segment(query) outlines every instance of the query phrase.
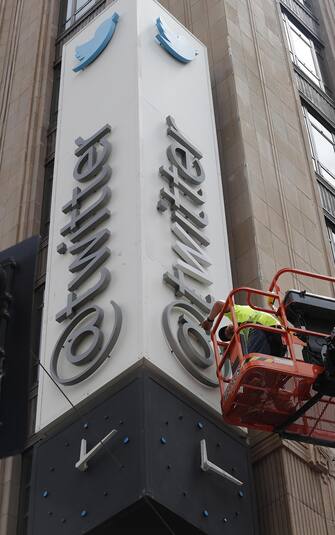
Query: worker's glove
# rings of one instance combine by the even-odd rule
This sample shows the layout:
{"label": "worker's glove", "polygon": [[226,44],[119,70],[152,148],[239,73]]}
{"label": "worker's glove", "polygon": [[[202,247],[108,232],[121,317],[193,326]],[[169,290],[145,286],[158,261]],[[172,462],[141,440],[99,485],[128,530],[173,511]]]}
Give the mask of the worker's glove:
{"label": "worker's glove", "polygon": [[206,332],[210,332],[210,331],[212,328],[214,321],[215,320],[209,320],[211,319],[207,318],[201,323],[201,325]]}

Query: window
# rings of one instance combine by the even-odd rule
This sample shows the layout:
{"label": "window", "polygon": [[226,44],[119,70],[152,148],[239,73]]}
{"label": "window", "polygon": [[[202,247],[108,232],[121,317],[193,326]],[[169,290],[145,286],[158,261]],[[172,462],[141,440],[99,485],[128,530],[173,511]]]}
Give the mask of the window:
{"label": "window", "polygon": [[41,335],[42,317],[44,298],[44,283],[35,288],[33,307],[33,318],[32,341],[32,352],[31,350],[32,358],[30,380],[30,391],[37,387],[38,383],[39,367],[38,360],[39,362],[40,342]]}
{"label": "window", "polygon": [[33,450],[31,449],[23,453],[22,457],[21,472],[20,497],[19,498],[19,512],[17,534],[20,535],[27,535],[28,531],[29,508],[29,504],[31,487],[32,465],[33,455]]}
{"label": "window", "polygon": [[326,218],[326,223],[328,234],[329,241],[330,243],[334,261],[335,261],[335,226],[327,219]]}
{"label": "window", "polygon": [[312,155],[315,170],[335,189],[335,136],[331,129],[326,127],[318,120],[305,108],[303,108],[305,118],[308,131]]}
{"label": "window", "polygon": [[315,43],[306,35],[284,14],[283,15],[284,23],[290,52],[293,63],[299,67],[313,82],[324,90],[324,86],[322,78]]}
{"label": "window", "polygon": [[310,11],[312,8],[312,1],[310,0],[296,0],[305,7],[307,7]]}
{"label": "window", "polygon": [[44,184],[43,195],[42,207],[41,220],[41,224],[40,233],[42,238],[47,238],[49,231],[50,220],[51,202],[52,193],[53,173],[54,163],[52,160],[45,168]]}
{"label": "window", "polygon": [[72,25],[86,12],[95,4],[97,0],[63,0],[62,2],[60,20],[60,30],[61,32],[67,29]]}
{"label": "window", "polygon": [[52,98],[51,103],[50,114],[49,129],[55,127],[56,127],[57,123],[58,107],[59,102],[60,84],[61,73],[60,64],[59,64],[54,68],[54,73],[52,93]]}

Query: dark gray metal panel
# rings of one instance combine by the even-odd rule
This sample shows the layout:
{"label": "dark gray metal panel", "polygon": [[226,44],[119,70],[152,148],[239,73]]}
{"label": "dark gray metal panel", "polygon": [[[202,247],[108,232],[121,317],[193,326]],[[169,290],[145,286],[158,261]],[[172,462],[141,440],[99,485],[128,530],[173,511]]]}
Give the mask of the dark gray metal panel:
{"label": "dark gray metal panel", "polygon": [[[84,418],[78,420],[54,436],[37,446],[33,466],[33,479],[31,501],[30,535],[73,535],[87,533],[130,505],[140,497],[142,488],[141,460],[143,456],[141,449],[141,380],[136,380],[86,414]],[[114,428],[118,430],[117,435],[88,463],[89,467],[87,472],[82,472],[75,468],[75,463],[79,460],[81,438],[87,438],[88,451],[92,448]]]}
{"label": "dark gray metal panel", "polygon": [[[147,406],[148,459],[151,460],[149,474],[149,489],[155,500],[171,510],[206,533],[213,534],[226,534],[251,535],[256,533],[255,511],[253,507],[253,492],[250,477],[251,468],[247,444],[222,426],[218,426],[209,419],[205,412],[182,400],[149,377],[146,384]],[[200,441],[206,439],[209,460],[244,482],[243,486],[239,487],[212,473],[204,472],[200,469]]]}
{"label": "dark gray metal panel", "polygon": [[112,518],[109,522],[93,530],[87,535],[124,535],[137,533],[149,535],[169,535],[173,534],[192,535],[203,535],[204,532],[199,530],[151,499],[146,497],[140,500],[128,508]]}
{"label": "dark gray metal panel", "polygon": [[[33,466],[33,479],[30,516],[30,535],[70,535],[85,534],[104,535],[110,531],[124,534],[121,526],[137,526],[137,518],[143,532],[153,524],[152,514],[175,533],[195,533],[197,529],[206,534],[256,535],[249,454],[247,443],[228,429],[219,419],[215,420],[197,401],[186,396],[170,381],[143,367],[123,379],[123,385],[110,390],[110,397],[101,401],[92,409],[86,409],[85,418],[80,418],[37,446]],[[87,438],[89,451],[115,427],[119,432],[88,464],[88,472],[82,472],[74,467],[79,458],[81,438]],[[203,472],[200,467],[200,441],[206,438],[209,460],[244,482],[242,489],[214,474]],[[142,503],[146,496],[145,506],[135,507],[135,503]]]}
{"label": "dark gray metal panel", "polygon": [[[35,269],[39,243],[39,237],[32,237],[0,253],[0,263],[7,274],[7,280],[5,290],[7,295],[0,295],[0,347],[0,369],[0,458],[21,453],[25,445],[27,434],[27,419],[29,380],[29,373],[31,362],[30,349],[31,345],[31,326],[33,302],[33,292],[35,277]],[[6,312],[10,315],[6,318]]]}

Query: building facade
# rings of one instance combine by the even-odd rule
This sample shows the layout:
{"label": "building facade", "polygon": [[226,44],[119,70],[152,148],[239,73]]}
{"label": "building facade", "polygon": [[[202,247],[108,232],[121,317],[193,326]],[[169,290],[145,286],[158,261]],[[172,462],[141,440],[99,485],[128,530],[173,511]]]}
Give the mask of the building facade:
{"label": "building facade", "polygon": [[[335,8],[332,0],[162,0],[160,4],[207,46],[221,165],[222,182],[227,218],[233,285],[266,289],[276,271],[284,266],[335,276],[335,68]],[[31,462],[36,440],[34,435],[38,376],[37,361],[46,267],[62,50],[62,46],[113,2],[106,0],[49,0],[14,0],[0,5],[0,92],[1,96],[0,127],[0,249],[4,249],[34,234],[42,236],[35,291],[35,323],[30,392],[30,437],[24,455],[0,461],[0,533],[4,535],[25,535],[29,519],[29,499]],[[259,534],[270,535],[335,534],[335,474],[333,452],[329,449],[280,440],[277,436],[252,433],[250,440]],[[305,287],[319,294],[331,291],[327,285],[319,283]]]}

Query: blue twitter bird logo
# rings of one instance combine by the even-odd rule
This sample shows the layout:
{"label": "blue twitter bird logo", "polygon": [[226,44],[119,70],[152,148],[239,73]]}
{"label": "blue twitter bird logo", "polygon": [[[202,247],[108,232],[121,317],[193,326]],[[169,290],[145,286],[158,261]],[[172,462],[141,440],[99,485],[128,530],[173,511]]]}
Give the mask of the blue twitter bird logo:
{"label": "blue twitter bird logo", "polygon": [[119,20],[119,14],[115,12],[112,16],[103,22],[97,29],[93,38],[87,42],[76,47],[75,57],[81,62],[77,66],[73,68],[74,73],[84,69],[98,57],[106,47],[112,38]]}
{"label": "blue twitter bird logo", "polygon": [[187,39],[177,34],[159,17],[156,21],[156,26],[159,33],[156,36],[156,40],[167,52],[171,54],[174,58],[183,63],[188,63],[192,61],[198,54],[198,53],[189,42]]}

